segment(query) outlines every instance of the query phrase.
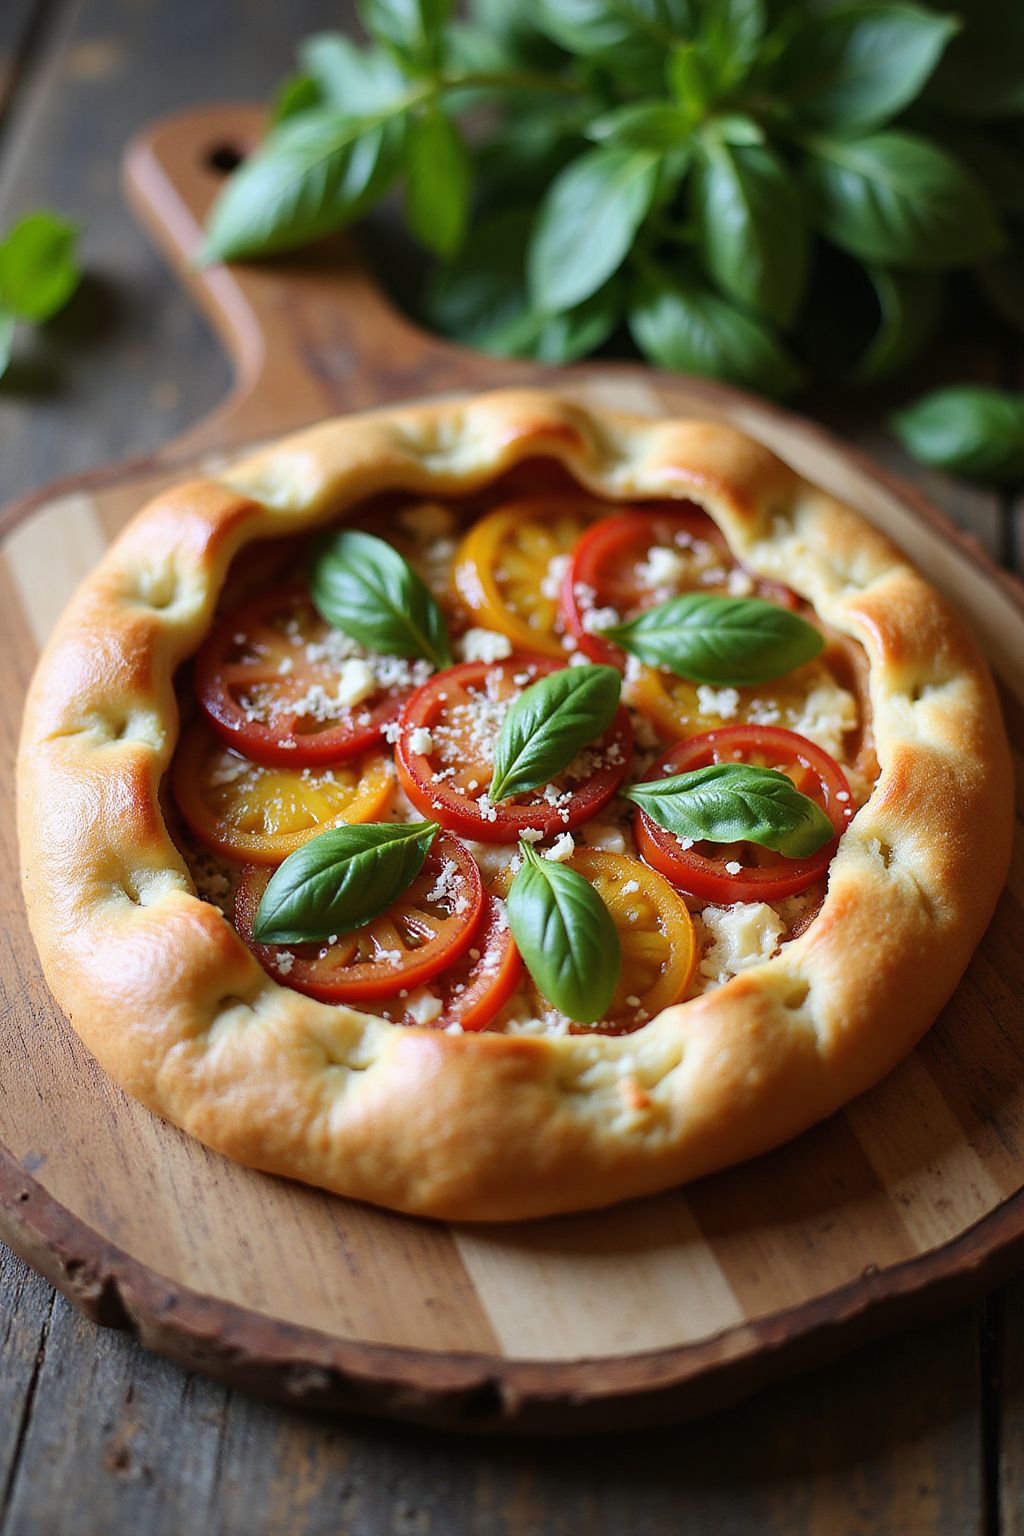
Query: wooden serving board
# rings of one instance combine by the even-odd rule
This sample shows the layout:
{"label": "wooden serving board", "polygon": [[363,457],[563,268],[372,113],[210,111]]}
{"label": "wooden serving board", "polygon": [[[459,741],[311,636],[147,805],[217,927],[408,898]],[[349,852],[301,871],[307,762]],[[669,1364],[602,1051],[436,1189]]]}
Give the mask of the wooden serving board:
{"label": "wooden serving board", "polygon": [[220,328],[237,363],[238,385],[224,409],[154,459],[78,478],[7,511],[0,567],[0,718],[4,778],[0,800],[0,1061],[0,1228],[6,1240],[98,1322],[132,1328],[145,1344],[190,1366],[293,1401],[472,1428],[576,1430],[705,1411],[789,1369],[960,1299],[1024,1259],[1024,842],[994,922],[958,992],[917,1053],[869,1095],[779,1152],[684,1189],[606,1212],[503,1228],[453,1227],[398,1217],[239,1168],[159,1121],[103,1077],[49,997],[21,911],[12,823],[11,768],[23,692],[39,649],[71,590],[146,496],[216,454],[338,411],[513,382],[544,382],[582,399],[655,413],[727,417],[883,526],[963,609],[1000,672],[1015,746],[1024,753],[1024,603],[1019,589],[920,500],[805,421],[721,387],[623,365],[552,370],[482,358],[421,333],[391,310],[345,244],[262,266],[197,273],[186,268],[227,149],[244,149],[258,135],[259,115],[249,108],[212,108],[157,125],[129,150],[126,185],[138,209]]}

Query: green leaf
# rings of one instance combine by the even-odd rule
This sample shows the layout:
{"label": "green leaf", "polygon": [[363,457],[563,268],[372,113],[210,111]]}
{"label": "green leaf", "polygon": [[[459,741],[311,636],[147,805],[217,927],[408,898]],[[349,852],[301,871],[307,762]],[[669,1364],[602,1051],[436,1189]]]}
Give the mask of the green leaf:
{"label": "green leaf", "polygon": [[758,145],[765,143],[766,137],[764,129],[753,118],[741,113],[724,113],[716,115],[709,120],[709,126],[716,137],[726,144],[739,146]]}
{"label": "green leaf", "polygon": [[618,933],[606,906],[592,885],[577,872],[561,864],[538,857],[529,845],[520,843],[524,862],[513,881],[507,899],[508,924],[528,970],[543,996],[572,1020],[586,1025],[602,1017],[611,1001],[622,965]]}
{"label": "green leaf", "polygon": [[829,818],[816,802],[797,791],[791,780],[781,771],[739,763],[719,763],[675,776],[641,782],[623,789],[622,795],[640,807],[655,823],[677,837],[725,844],[746,841],[774,850],[789,858],[807,858],[837,836]]}
{"label": "green leaf", "polygon": [[272,876],[261,899],[253,928],[253,938],[259,943],[288,944],[314,942],[359,928],[389,908],[418,875],[439,828],[434,822],[356,824],[340,826],[312,838],[287,857]]}
{"label": "green leaf", "polygon": [[471,161],[459,130],[447,115],[435,107],[430,107],[410,124],[407,140],[407,205],[410,228],[422,243],[442,255],[449,255],[462,244],[469,208]]}
{"label": "green leaf", "polygon": [[398,172],[403,128],[399,118],[376,123],[371,119],[349,118],[327,109],[303,114],[284,123],[228,180],[208,218],[202,261],[231,260],[289,250],[346,226],[381,198]]}
{"label": "green leaf", "polygon": [[78,285],[80,274],[75,255],[75,246],[78,234],[78,227],[43,210],[25,215],[11,229],[0,245],[0,306],[14,316],[37,324],[47,320],[63,307]]}
{"label": "green leaf", "polygon": [[925,100],[956,116],[995,120],[1024,113],[1024,8],[1014,0],[962,0],[950,8],[962,13],[967,24],[948,49],[925,94]]}
{"label": "green leaf", "polygon": [[801,191],[782,159],[767,147],[731,147],[708,132],[703,141],[703,154],[697,158],[691,180],[691,205],[705,271],[730,298],[786,327],[792,319],[804,289],[810,248]]}
{"label": "green leaf", "polygon": [[805,176],[816,226],[829,240],[863,261],[919,270],[937,270],[971,264],[998,248],[1001,238],[988,198],[978,184],[958,162],[932,142],[902,131],[886,131],[857,140],[809,140]]}
{"label": "green leaf", "polygon": [[420,70],[429,68],[437,63],[441,52],[442,30],[453,9],[453,0],[358,0],[358,11],[364,26],[374,39],[395,49],[402,59]]}
{"label": "green leaf", "polygon": [[925,273],[905,274],[866,264],[863,270],[872,284],[879,308],[879,322],[874,335],[848,376],[849,382],[859,385],[873,384],[896,375],[915,359],[936,331],[941,314],[945,289],[941,276]]}
{"label": "green leaf", "polygon": [[450,643],[442,611],[423,582],[393,547],[380,538],[356,530],[344,529],[324,534],[315,544],[310,564],[310,590],[317,612],[330,624],[349,635],[368,649],[381,654],[423,658],[439,669],[451,665]]}
{"label": "green leaf", "polygon": [[657,183],[657,157],[651,153],[601,147],[587,152],[569,164],[553,182],[541,205],[528,256],[528,285],[537,309],[556,312],[573,307],[595,293],[622,264],[653,201]]}
{"label": "green leaf", "polygon": [[727,380],[775,397],[792,393],[802,381],[801,371],[770,331],[760,321],[729,304],[694,279],[685,275],[673,279],[654,268],[645,271],[638,282],[627,320],[639,348],[651,362],[669,369]]}
{"label": "green leaf", "polygon": [[0,379],[6,372],[11,359],[16,322],[15,317],[8,312],[0,309]]}
{"label": "green leaf", "polygon": [[1024,331],[1024,250],[1019,243],[1011,252],[981,265],[975,269],[974,276],[987,302],[998,317],[1018,330]]}
{"label": "green leaf", "polygon": [[298,50],[301,64],[316,83],[326,104],[348,117],[364,117],[385,111],[408,91],[410,82],[391,55],[381,49],[359,47],[342,33],[317,33],[304,40]]}
{"label": "green leaf", "polygon": [[805,122],[845,131],[876,127],[892,119],[919,94],[960,25],[955,19],[907,2],[846,5],[806,17],[781,56],[771,83]]}
{"label": "green leaf", "polygon": [[494,750],[494,772],[489,794],[493,802],[544,785],[569,765],[581,749],[605,733],[615,717],[621,690],[621,675],[615,667],[592,665],[565,667],[529,685],[507,710]]}
{"label": "green leaf", "polygon": [[[637,70],[658,70],[672,41],[688,36],[693,24],[693,8],[689,0],[534,0],[530,10],[540,28],[570,54],[601,61],[608,69],[636,78]],[[514,0],[505,0],[511,9]]]}
{"label": "green leaf", "polygon": [[608,143],[618,148],[659,152],[686,146],[691,134],[691,124],[688,115],[666,101],[632,102],[608,111],[589,124],[585,130],[588,137],[598,143]]}
{"label": "green leaf", "polygon": [[661,667],[689,680],[720,686],[747,686],[771,681],[812,659],[824,646],[823,637],[815,627],[789,610],[757,598],[731,598],[694,590],[646,610],[632,620],[602,631],[603,635],[650,666]]}
{"label": "green leaf", "polygon": [[733,90],[746,78],[758,57],[765,32],[767,19],[763,0],[702,0],[702,22],[698,39],[699,46],[713,73],[716,94]]}
{"label": "green leaf", "polygon": [[270,109],[271,125],[276,126],[286,121],[323,105],[323,97],[316,81],[311,74],[299,73],[290,76],[281,82],[274,93]]}
{"label": "green leaf", "polygon": [[981,480],[1004,481],[1024,477],[1024,396],[979,385],[948,386],[928,394],[890,417],[890,426],[906,451],[924,465]]}
{"label": "green leaf", "polygon": [[622,290],[614,279],[581,305],[557,315],[540,314],[532,308],[524,280],[525,255],[535,215],[529,209],[512,209],[477,224],[458,256],[438,273],[427,295],[427,315],[434,326],[464,343],[501,356],[531,356],[550,363],[567,363],[591,352],[606,342],[622,315]]}
{"label": "green leaf", "polygon": [[708,71],[707,62],[702,51],[693,41],[676,44],[669,53],[666,71],[667,80],[674,97],[692,125],[696,125],[704,115],[713,93],[713,83]]}

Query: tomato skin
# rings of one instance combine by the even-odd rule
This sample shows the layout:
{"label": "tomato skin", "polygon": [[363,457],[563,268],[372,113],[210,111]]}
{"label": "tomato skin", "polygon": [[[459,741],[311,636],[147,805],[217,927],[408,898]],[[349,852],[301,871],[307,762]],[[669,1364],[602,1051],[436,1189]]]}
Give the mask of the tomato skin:
{"label": "tomato skin", "polygon": [[[381,689],[363,704],[353,707],[335,722],[308,720],[309,729],[298,729],[303,716],[289,709],[316,682],[331,685],[331,667],[318,667],[307,660],[304,643],[292,644],[281,626],[289,617],[301,625],[307,641],[331,630],[317,615],[305,586],[296,584],[249,601],[218,622],[194,659],[195,695],[211,727],[227,744],[254,761],[267,765],[295,768],[324,766],[351,758],[379,744],[382,728],[397,716],[412,686]],[[254,686],[264,688],[279,705],[269,721],[252,719],[235,693]],[[230,658],[239,648],[257,653],[247,661]]]}
{"label": "tomato skin", "polygon": [[[764,849],[757,850],[757,864],[742,854],[749,845],[726,845],[721,857],[682,847],[677,839],[638,808],[634,821],[635,838],[644,860],[687,894],[717,904],[769,901],[800,893],[825,876],[842,834],[854,814],[849,785],[841,768],[823,749],[796,733],[777,726],[735,725],[693,736],[677,744],[651,767],[647,780],[690,771],[715,762],[756,761],[784,770],[798,767],[797,787],[821,804],[836,830],[836,838],[807,859],[793,860]],[[741,862],[742,871],[734,876],[725,869],[728,862]]]}
{"label": "tomato skin", "polygon": [[[443,1012],[431,1028],[444,1029],[457,1022],[464,1032],[478,1032],[487,1028],[515,992],[524,972],[522,961],[505,919],[503,902],[489,895],[473,946],[481,951],[479,960],[468,962],[466,957],[439,978],[438,991],[442,994]],[[461,981],[465,990],[457,994],[454,989]],[[405,1017],[395,1022],[407,1023]]]}
{"label": "tomato skin", "polygon": [[[283,984],[325,1002],[359,1004],[394,997],[403,989],[410,991],[433,979],[460,959],[471,946],[486,906],[479,868],[467,849],[455,838],[443,832],[437,836],[418,878],[388,911],[326,949],[318,944],[280,946],[259,944],[252,937],[257,911],[272,872],[248,865],[240,877],[236,897],[235,918],[238,931],[271,976]],[[467,902],[466,912],[441,920],[438,933],[419,949],[403,947],[398,924],[409,914],[413,930],[424,914],[418,906],[449,860],[456,865],[460,897]],[[381,958],[349,963],[361,943],[369,943]],[[289,966],[282,970],[280,959],[283,950],[293,957]],[[404,958],[395,962],[393,955],[396,942]]]}
{"label": "tomato skin", "polygon": [[595,746],[614,756],[576,789],[564,806],[552,805],[540,795],[529,803],[502,803],[491,808],[493,815],[486,815],[477,802],[491,779],[492,765],[488,759],[473,756],[469,745],[456,773],[459,778],[478,787],[459,792],[451,786],[456,775],[435,782],[430,755],[414,752],[410,736],[415,729],[439,727],[449,705],[485,688],[489,673],[499,676],[508,696],[512,691],[512,678],[529,672],[530,682],[560,669],[559,664],[543,656],[516,654],[497,663],[466,662],[435,675],[409,698],[400,717],[395,757],[399,780],[408,797],[421,813],[464,837],[487,843],[515,843],[524,830],[536,828],[547,837],[566,831],[597,814],[611,800],[625,776],[632,753],[632,727],[628,711],[621,705],[610,728]]}
{"label": "tomato skin", "polygon": [[651,546],[671,546],[679,536],[709,544],[723,563],[732,563],[724,539],[711,518],[694,506],[655,510],[637,508],[610,516],[593,525],[577,543],[563,580],[560,604],[563,623],[580,648],[592,661],[625,669],[626,655],[618,646],[585,628],[586,610],[581,600],[581,588],[595,593],[591,607],[614,606],[623,619],[651,604],[652,594],[642,589],[634,576],[635,568]]}

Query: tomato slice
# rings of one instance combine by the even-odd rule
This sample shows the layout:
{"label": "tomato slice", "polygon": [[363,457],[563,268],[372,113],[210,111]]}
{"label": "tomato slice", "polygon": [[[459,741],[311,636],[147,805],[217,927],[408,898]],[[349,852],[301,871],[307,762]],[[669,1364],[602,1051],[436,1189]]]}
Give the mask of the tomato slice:
{"label": "tomato slice", "polygon": [[[571,828],[598,813],[613,796],[627,770],[632,751],[632,729],[627,711],[621,706],[610,729],[543,791],[529,791],[492,806],[485,796],[493,774],[493,749],[507,705],[533,682],[559,668],[548,658],[518,654],[496,663],[468,662],[438,673],[410,697],[400,716],[396,756],[399,778],[410,800],[422,813],[463,836],[490,843],[514,843],[525,829],[537,828],[546,836]],[[429,733],[430,744],[426,751],[413,747],[414,734],[419,730]]]}
{"label": "tomato slice", "polygon": [[259,902],[273,872],[253,865],[242,872],[236,897],[235,917],[238,931],[271,976],[294,989],[327,1002],[356,1004],[388,998],[425,984],[467,952],[480,922],[485,900],[478,867],[467,849],[455,838],[443,832],[437,836],[418,877],[387,911],[356,931],[321,944],[279,946],[254,943],[252,933]]}
{"label": "tomato slice", "polygon": [[497,508],[472,525],[459,547],[452,572],[453,584],[464,605],[481,626],[505,633],[517,649],[564,658],[559,610],[560,566],[552,562],[564,563],[586,527],[599,515],[599,504],[579,496],[545,494],[530,496]]}
{"label": "tomato slice", "polygon": [[[718,528],[709,516],[691,503],[653,509],[634,509],[606,518],[592,526],[579,541],[563,579],[560,607],[563,623],[582,651],[594,661],[625,669],[626,657],[620,648],[590,631],[624,621],[684,591],[698,589],[713,591],[729,587],[731,572],[743,575],[748,592],[794,608],[798,600],[787,588],[748,577],[739,568]],[[651,565],[650,553],[665,551],[664,568]]]}
{"label": "tomato slice", "polygon": [[374,690],[356,704],[338,702],[347,663],[368,667],[363,650],[318,615],[304,586],[293,586],[282,592],[271,592],[249,602],[218,623],[195,658],[195,687],[199,705],[220,737],[256,762],[299,768],[337,762],[361,753],[380,743],[381,728],[396,717],[405,699],[429,671],[427,665],[386,658],[373,658]]}
{"label": "tomato slice", "polygon": [[697,842],[688,848],[639,809],[633,822],[637,844],[644,859],[680,889],[697,898],[726,906],[739,902],[768,902],[801,892],[823,877],[836,851],[837,841],[854,813],[846,776],[832,757],[804,737],[780,727],[743,724],[707,732],[679,743],[654,764],[647,776],[648,780],[693,770],[718,762],[743,762],[780,769],[790,777],[799,791],[819,803],[835,827],[836,838],[807,859],[797,861],[750,843],[724,844]]}
{"label": "tomato slice", "polygon": [[378,819],[393,798],[395,785],[391,764],[381,752],[372,753],[325,768],[276,768],[255,763],[223,744],[199,719],[187,729],[176,751],[171,772],[172,787],[181,812],[198,837],[209,846],[232,857],[273,866],[308,839],[338,824]]}
{"label": "tomato slice", "polygon": [[572,1032],[621,1034],[634,1032],[663,1009],[683,999],[699,956],[692,918],[682,898],[662,875],[633,857],[593,849],[579,849],[567,863],[592,883],[610,912],[619,936],[622,960],[620,975],[607,1015],[595,1026],[571,1025]]}

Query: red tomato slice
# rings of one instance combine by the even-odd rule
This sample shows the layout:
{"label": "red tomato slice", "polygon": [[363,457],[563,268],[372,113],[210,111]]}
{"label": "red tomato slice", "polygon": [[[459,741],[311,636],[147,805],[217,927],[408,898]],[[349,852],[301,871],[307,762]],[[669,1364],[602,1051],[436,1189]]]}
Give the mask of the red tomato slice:
{"label": "red tomato slice", "polygon": [[443,832],[437,836],[418,877],[390,908],[369,924],[330,943],[280,946],[255,944],[252,933],[259,902],[274,871],[252,865],[243,869],[236,896],[235,919],[238,931],[271,976],[283,984],[326,1002],[359,1004],[385,998],[421,986],[459,959],[470,947],[483,912],[485,899],[478,866],[466,848],[455,838]]}
{"label": "red tomato slice", "polygon": [[352,757],[379,743],[382,727],[395,718],[412,689],[408,664],[396,661],[391,669],[404,677],[392,686],[379,686],[362,702],[348,707],[334,702],[349,641],[319,617],[304,587],[295,586],[254,599],[218,623],[195,659],[195,690],[203,711],[220,737],[252,760],[272,766],[306,767],[328,764]]}
{"label": "red tomato slice", "polygon": [[[653,510],[637,509],[607,517],[588,529],[578,541],[563,581],[560,607],[564,626],[575,638],[579,649],[596,662],[625,668],[626,656],[620,648],[587,629],[603,609],[611,609],[618,616],[599,627],[633,618],[640,612],[688,589],[719,590],[727,583],[729,572],[738,568],[719,529],[708,515],[691,504]],[[684,563],[675,574],[658,585],[643,579],[642,569],[652,548],[669,550]],[[798,601],[792,593],[774,583],[750,582],[750,592],[791,607]]]}
{"label": "red tomato slice", "polygon": [[[523,975],[523,965],[507,924],[503,902],[491,895],[486,901],[483,917],[469,950],[457,961],[429,984],[428,989],[440,1003],[440,1011],[427,1027],[443,1030],[456,1023],[465,1032],[480,1032],[492,1022],[516,989]],[[373,1009],[393,1022],[405,1026],[414,1026],[420,1023],[409,1011],[402,1011],[402,999],[393,999],[388,1009]]]}
{"label": "red tomato slice", "polygon": [[[545,657],[518,654],[495,663],[468,662],[435,675],[409,698],[400,717],[396,756],[399,778],[410,800],[422,813],[463,836],[490,843],[514,843],[525,829],[538,828],[546,837],[573,827],[597,814],[612,798],[626,772],[632,754],[632,728],[627,711],[621,707],[607,733],[580,755],[582,773],[571,768],[556,777],[547,797],[537,789],[492,806],[485,797],[493,773],[493,747],[508,703],[539,678],[559,669],[558,663]],[[421,729],[430,733],[431,743],[426,752],[413,748],[414,733]]]}
{"label": "red tomato slice", "polygon": [[[779,899],[801,892],[824,877],[836,850],[837,841],[854,813],[848,784],[842,769],[825,751],[799,734],[779,727],[743,724],[713,730],[680,742],[653,765],[646,779],[691,771],[718,762],[742,762],[776,768],[787,774],[800,792],[819,803],[835,827],[836,838],[806,860],[795,860],[750,843],[722,844],[699,842],[688,848],[638,809],[634,825],[637,844],[643,858],[678,888],[695,897],[723,905]],[[733,873],[729,864],[741,866]]]}

